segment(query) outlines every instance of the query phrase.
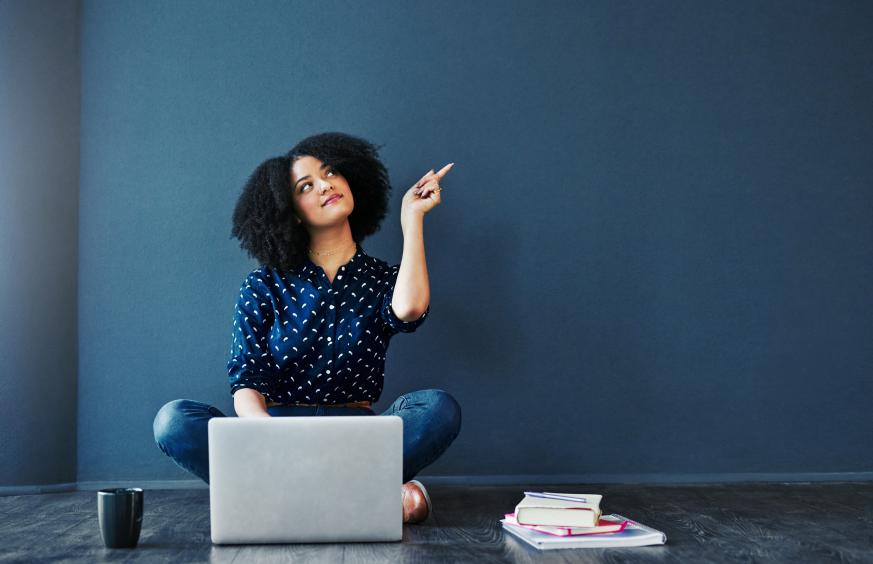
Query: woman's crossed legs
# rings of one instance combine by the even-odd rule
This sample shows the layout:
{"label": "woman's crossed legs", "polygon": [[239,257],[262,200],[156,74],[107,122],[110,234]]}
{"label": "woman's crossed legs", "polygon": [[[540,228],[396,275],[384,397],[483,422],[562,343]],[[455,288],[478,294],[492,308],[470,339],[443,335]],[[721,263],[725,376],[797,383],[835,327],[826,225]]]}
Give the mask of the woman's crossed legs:
{"label": "woman's crossed legs", "polygon": [[[410,481],[423,469],[438,459],[459,434],[461,425],[461,410],[459,404],[448,392],[438,389],[424,389],[401,395],[381,415],[397,415],[403,419],[403,483]],[[208,421],[213,417],[226,417],[219,409],[208,404],[188,399],[177,399],[167,403],[158,411],[153,424],[155,442],[177,465],[209,483],[208,434]],[[266,409],[273,416],[367,415],[377,415],[372,409],[365,407],[295,406],[273,406]]]}

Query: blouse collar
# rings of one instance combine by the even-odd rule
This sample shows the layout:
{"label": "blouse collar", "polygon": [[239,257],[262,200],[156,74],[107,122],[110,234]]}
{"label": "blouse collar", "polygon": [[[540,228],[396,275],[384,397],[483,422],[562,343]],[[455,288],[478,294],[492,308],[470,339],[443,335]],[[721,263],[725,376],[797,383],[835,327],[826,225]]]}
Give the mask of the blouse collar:
{"label": "blouse collar", "polygon": [[[345,266],[347,270],[358,267],[365,264],[365,257],[369,256],[359,242],[357,245],[357,251],[350,260],[339,268]],[[304,264],[303,271],[305,273],[309,271],[316,271],[316,269],[321,267],[316,264],[307,256]]]}

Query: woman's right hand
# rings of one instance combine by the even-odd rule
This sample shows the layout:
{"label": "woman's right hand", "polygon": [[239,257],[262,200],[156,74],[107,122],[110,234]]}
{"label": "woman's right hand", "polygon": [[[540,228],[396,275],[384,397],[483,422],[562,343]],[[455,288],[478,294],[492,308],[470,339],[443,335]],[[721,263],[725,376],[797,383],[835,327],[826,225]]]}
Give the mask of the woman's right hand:
{"label": "woman's right hand", "polygon": [[255,389],[249,388],[241,388],[235,392],[233,396],[234,402],[234,409],[238,417],[272,417],[268,412],[266,406],[266,401],[263,395]]}

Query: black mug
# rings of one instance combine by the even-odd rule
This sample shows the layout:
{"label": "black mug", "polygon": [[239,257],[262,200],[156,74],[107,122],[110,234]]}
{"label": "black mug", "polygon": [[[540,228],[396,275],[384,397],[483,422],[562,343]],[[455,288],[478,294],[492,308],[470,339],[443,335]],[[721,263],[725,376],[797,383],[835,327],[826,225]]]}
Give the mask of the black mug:
{"label": "black mug", "polygon": [[140,535],[143,515],[143,490],[139,488],[111,488],[98,490],[98,519],[103,540],[106,548],[131,548],[136,546]]}

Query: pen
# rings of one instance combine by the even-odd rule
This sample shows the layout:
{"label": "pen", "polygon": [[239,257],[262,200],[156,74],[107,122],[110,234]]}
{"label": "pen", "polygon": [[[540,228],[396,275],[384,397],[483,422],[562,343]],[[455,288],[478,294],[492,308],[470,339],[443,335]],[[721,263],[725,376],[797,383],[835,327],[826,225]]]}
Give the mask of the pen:
{"label": "pen", "polygon": [[545,493],[537,492],[531,492],[525,491],[524,494],[529,496],[541,498],[554,499],[561,500],[578,502],[583,503],[588,503],[587,498],[579,497],[575,497],[563,496],[556,494]]}

